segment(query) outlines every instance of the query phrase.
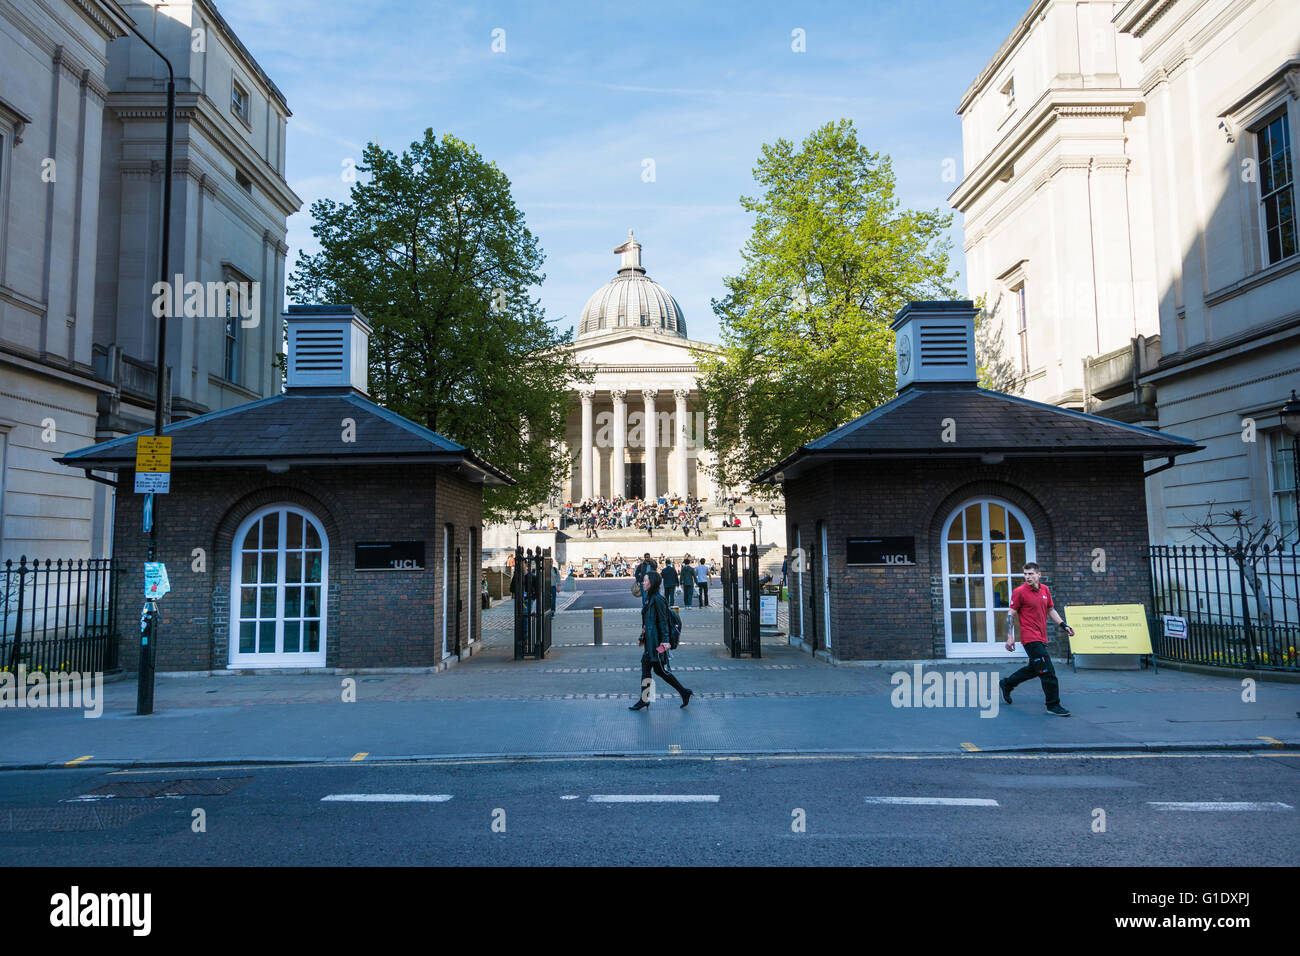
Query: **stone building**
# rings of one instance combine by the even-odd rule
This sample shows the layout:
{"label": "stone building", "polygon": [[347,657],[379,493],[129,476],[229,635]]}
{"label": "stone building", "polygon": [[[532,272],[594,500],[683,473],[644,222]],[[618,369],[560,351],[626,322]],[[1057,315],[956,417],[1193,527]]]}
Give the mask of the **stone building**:
{"label": "stone building", "polygon": [[[284,318],[289,332],[288,382],[282,394],[172,423],[163,432],[173,438],[171,491],[158,497],[159,559],[168,567],[172,591],[160,600],[159,670],[193,671],[293,668],[441,667],[478,648],[481,637],[479,558],[483,487],[513,481],[472,451],[385,409],[366,398],[368,323],[349,306],[290,306]],[[110,440],[61,457],[61,465],[116,474],[120,495],[116,516],[116,555],[125,568],[140,568],[146,559],[149,537],[141,532],[143,495],[132,494],[136,434]],[[138,644],[127,640],[117,659],[127,671],[138,668]]]}
{"label": "stone building", "polygon": [[799,448],[754,479],[781,486],[787,504],[786,534],[796,561],[791,587],[790,642],[835,660],[967,658],[1012,658],[1004,646],[1010,594],[1021,582],[1024,561],[1038,561],[1066,620],[1070,604],[1149,603],[1145,482],[1151,474],[1201,447],[1187,439],[981,388],[977,386],[972,302],[911,302],[896,317],[899,392],[895,399]]}
{"label": "stone building", "polygon": [[[166,67],[130,30],[132,23],[166,54],[176,71],[177,94],[170,265],[180,291],[168,329],[170,418],[194,416],[278,392],[281,381],[272,363],[280,348],[286,221],[302,204],[285,182],[285,122],[289,112],[282,95],[209,0],[57,0],[37,4],[0,1],[0,308],[0,558],[99,558],[112,553],[113,494],[108,487],[76,478],[52,460],[64,451],[142,428],[153,419],[157,319],[153,309],[159,270]],[[185,295],[186,286],[203,290],[197,299]]]}

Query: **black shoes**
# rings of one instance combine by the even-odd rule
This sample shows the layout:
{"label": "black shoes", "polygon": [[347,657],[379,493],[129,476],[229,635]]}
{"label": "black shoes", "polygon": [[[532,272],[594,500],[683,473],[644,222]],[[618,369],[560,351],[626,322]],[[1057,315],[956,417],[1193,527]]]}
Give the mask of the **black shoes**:
{"label": "black shoes", "polygon": [[689,689],[683,690],[681,708],[686,708],[690,699],[694,692]]}
{"label": "black shoes", "polygon": [[634,711],[638,711],[642,709],[647,709],[651,704],[647,701],[640,699],[636,704],[629,707],[628,709]]}
{"label": "black shoes", "polygon": [[1058,703],[1047,708],[1048,712],[1056,716],[1063,717],[1067,717],[1072,716],[1070,712]]}
{"label": "black shoes", "polygon": [[1009,705],[1012,704],[1012,700],[1010,690],[1007,685],[1005,680],[1001,679],[999,682],[999,687],[1001,691],[1001,695],[1005,703]]}

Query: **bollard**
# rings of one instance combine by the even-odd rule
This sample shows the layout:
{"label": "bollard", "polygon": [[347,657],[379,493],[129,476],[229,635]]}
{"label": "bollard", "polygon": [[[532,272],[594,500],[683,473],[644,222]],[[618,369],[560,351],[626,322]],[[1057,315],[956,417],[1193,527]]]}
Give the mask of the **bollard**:
{"label": "bollard", "polygon": [[603,645],[603,607],[593,607],[593,632],[594,636],[593,641],[594,645],[600,646]]}

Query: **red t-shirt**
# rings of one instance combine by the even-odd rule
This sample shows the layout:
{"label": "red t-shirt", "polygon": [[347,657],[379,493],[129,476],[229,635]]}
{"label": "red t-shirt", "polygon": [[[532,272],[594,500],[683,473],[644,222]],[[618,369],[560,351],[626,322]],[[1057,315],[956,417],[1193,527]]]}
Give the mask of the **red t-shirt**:
{"label": "red t-shirt", "polygon": [[1017,612],[1020,622],[1022,644],[1034,642],[1047,642],[1046,625],[1049,610],[1054,607],[1050,591],[1046,585],[1041,584],[1036,592],[1027,582],[1016,588],[1013,593],[1010,607]]}

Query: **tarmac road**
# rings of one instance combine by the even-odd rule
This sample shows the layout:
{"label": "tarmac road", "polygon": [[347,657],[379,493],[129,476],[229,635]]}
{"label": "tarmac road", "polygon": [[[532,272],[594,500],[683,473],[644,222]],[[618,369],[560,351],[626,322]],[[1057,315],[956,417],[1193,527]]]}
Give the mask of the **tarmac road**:
{"label": "tarmac road", "polygon": [[[1291,866],[1300,854],[1300,753],[1210,755],[960,755],[914,759],[878,757],[585,759],[467,761],[378,765],[367,762],[293,767],[166,768],[123,773],[78,769],[0,773],[0,844],[10,865],[507,865],[511,866],[661,864],[718,865],[978,865]],[[134,794],[107,797],[101,787],[135,783]],[[205,832],[195,832],[196,811],[201,809]],[[143,795],[147,789],[188,795]]]}

